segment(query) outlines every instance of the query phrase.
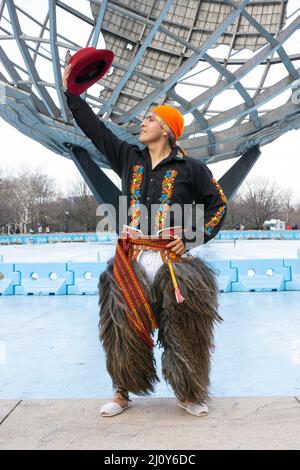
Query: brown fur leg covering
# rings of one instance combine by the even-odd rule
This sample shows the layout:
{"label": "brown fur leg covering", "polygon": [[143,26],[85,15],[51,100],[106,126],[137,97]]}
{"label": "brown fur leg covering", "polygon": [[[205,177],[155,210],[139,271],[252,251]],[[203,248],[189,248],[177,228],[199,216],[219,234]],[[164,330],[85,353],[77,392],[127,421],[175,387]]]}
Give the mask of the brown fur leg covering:
{"label": "brown fur leg covering", "polygon": [[214,322],[223,321],[217,312],[218,306],[218,290],[214,271],[198,258],[192,256],[184,258],[179,262],[173,264],[178,283],[181,293],[185,299],[182,304],[178,304],[175,298],[173,285],[167,264],[162,265],[157,272],[153,284],[154,293],[157,298],[157,318],[159,326],[159,332],[158,341],[164,349],[162,356],[162,372],[165,379],[172,387],[176,397],[181,401],[188,400],[192,402],[205,402],[209,395],[209,377],[211,356],[210,349],[213,340]]}
{"label": "brown fur leg covering", "polygon": [[[114,388],[120,388],[138,395],[147,395],[154,390],[154,384],[159,381],[156,372],[155,361],[153,353],[132,328],[129,324],[125,313],[128,308],[123,296],[117,284],[113,275],[113,267],[114,257],[108,261],[107,269],[100,276],[98,287],[99,291],[100,318],[99,325],[100,340],[106,354],[106,362],[107,370],[112,379]],[[152,298],[148,283],[143,268],[134,261],[133,266],[137,276],[151,305]]]}

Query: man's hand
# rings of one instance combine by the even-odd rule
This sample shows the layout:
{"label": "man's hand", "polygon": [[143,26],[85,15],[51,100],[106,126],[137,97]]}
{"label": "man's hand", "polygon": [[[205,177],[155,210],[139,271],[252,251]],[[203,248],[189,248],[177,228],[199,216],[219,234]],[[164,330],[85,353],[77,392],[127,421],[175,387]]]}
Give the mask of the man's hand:
{"label": "man's hand", "polygon": [[179,237],[175,237],[177,238],[165,246],[172,249],[171,250],[171,251],[176,253],[176,254],[181,256],[186,250],[183,241]]}
{"label": "man's hand", "polygon": [[67,80],[71,71],[71,69],[72,65],[70,64],[65,68],[64,73],[62,79],[63,86],[66,91],[67,88]]}

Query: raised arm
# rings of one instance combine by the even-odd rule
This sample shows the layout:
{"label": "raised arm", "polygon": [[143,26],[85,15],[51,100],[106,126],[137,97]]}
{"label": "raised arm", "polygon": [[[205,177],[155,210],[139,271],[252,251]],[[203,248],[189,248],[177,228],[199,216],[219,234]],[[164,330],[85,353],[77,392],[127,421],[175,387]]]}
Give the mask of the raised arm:
{"label": "raised arm", "polygon": [[[121,177],[122,171],[128,160],[129,152],[133,145],[126,142],[120,139],[109,129],[105,125],[97,116],[86,102],[79,96],[74,95],[67,91],[66,92],[67,102],[76,122],[87,137],[91,139],[96,148],[104,155],[114,171]],[[65,70],[63,78],[63,84],[66,90],[67,83],[66,81],[70,70],[70,64]]]}

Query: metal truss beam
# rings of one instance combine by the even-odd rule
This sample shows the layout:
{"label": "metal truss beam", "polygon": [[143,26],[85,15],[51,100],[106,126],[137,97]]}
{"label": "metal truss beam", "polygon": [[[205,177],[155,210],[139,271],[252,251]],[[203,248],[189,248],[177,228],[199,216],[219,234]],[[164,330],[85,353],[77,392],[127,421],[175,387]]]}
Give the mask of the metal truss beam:
{"label": "metal truss beam", "polygon": [[[232,84],[251,110],[250,111],[250,116],[253,121],[255,128],[259,128],[260,124],[260,120],[258,114],[253,106],[253,102],[251,97],[245,88],[240,83],[235,81],[235,76],[229,71],[223,65],[219,63],[212,57],[206,53],[203,54],[203,59],[213,67],[226,79],[229,84]],[[158,30],[197,54],[201,54],[202,50],[195,46],[187,40],[173,33],[161,25]],[[205,125],[203,126],[205,122],[205,118],[199,119],[200,113],[194,113],[195,110],[190,110],[190,105],[183,107],[182,112],[191,112],[200,125],[200,129],[198,130],[206,129]],[[134,13],[128,12],[123,8],[110,5],[110,8],[121,12],[131,17],[141,21],[141,17]],[[153,27],[154,21],[142,19],[150,26]],[[144,80],[151,84],[151,81],[145,74],[144,76]],[[165,88],[160,85],[159,89],[165,94]],[[101,107],[99,113],[103,114],[103,107]],[[131,73],[137,75],[136,70]],[[115,122],[122,122],[120,119]],[[209,139],[213,139],[211,135]],[[153,84],[156,88],[155,82]]]}
{"label": "metal truss beam", "polygon": [[30,94],[33,102],[36,106],[37,110],[43,114],[47,115],[48,111],[43,101],[36,96],[28,85],[22,83],[22,79],[16,70],[12,63],[0,45],[0,57],[1,61],[5,68],[7,72],[15,84],[22,90]]}
{"label": "metal truss beam", "polygon": [[257,145],[243,154],[240,158],[218,181],[224,192],[228,200],[231,200],[234,196],[261,154],[260,148]]}
{"label": "metal truss beam", "polygon": [[36,70],[35,65],[29,53],[27,46],[25,42],[21,37],[22,33],[15,7],[13,0],[7,0],[6,4],[8,9],[16,41],[17,42],[24,61],[28,69],[28,72],[33,83],[41,97],[50,115],[56,119],[60,117],[60,112],[49,94],[45,88],[41,87],[38,83],[40,79]]}
{"label": "metal truss beam", "polygon": [[0,19],[1,21],[1,17],[2,17],[5,5],[5,1],[7,0],[1,0],[0,9]]}
{"label": "metal truss beam", "polygon": [[95,25],[93,37],[91,44],[92,47],[96,47],[98,42],[101,31],[101,29],[105,12],[107,5],[107,1],[109,0],[102,0],[101,5],[99,12],[99,14]]}
{"label": "metal truss beam", "polygon": [[[246,103],[250,109],[251,106],[250,116],[253,121],[255,128],[259,128],[260,124],[259,116],[253,106],[252,98],[246,90],[240,83],[235,81],[234,74],[230,73],[227,69],[208,54],[204,52],[202,59],[209,63],[213,67],[224,77],[225,77],[230,85],[231,82]],[[197,54],[201,54],[203,51],[195,46],[187,40],[173,33],[163,26],[159,26],[158,30]],[[130,17],[143,22],[153,28],[154,26],[154,22],[124,8],[113,4],[109,4],[108,8],[119,12]],[[194,110],[189,111],[189,106],[183,109],[182,112],[186,110],[191,112],[200,125],[200,130],[207,129],[202,125],[205,123],[205,119],[198,119],[200,112],[194,114]],[[106,107],[101,107],[99,113],[100,114],[104,114]],[[166,92],[165,88],[160,86],[160,90],[164,93]],[[149,78],[146,75],[144,80],[150,82]],[[124,119],[120,119],[115,122],[121,123]],[[131,74],[137,75],[136,71],[131,71]],[[209,139],[213,139],[211,135]]]}
{"label": "metal truss beam", "polygon": [[101,113],[105,113],[116,101],[123,87],[126,85],[127,81],[131,76],[135,68],[141,59],[143,55],[151,43],[161,24],[169,10],[174,0],[167,0],[164,7],[161,11],[157,19],[152,26],[151,31],[147,35],[142,44],[139,48],[132,61],[126,73],[124,73],[118,84],[109,98],[106,102],[101,109]]}
{"label": "metal truss beam", "polygon": [[88,24],[92,26],[94,26],[95,22],[87,16],[81,13],[75,9],[64,3],[60,0],[56,0],[56,5],[63,9],[69,13],[82,20]]}
{"label": "metal truss beam", "polygon": [[71,158],[92,192],[98,204],[104,204],[102,203],[111,204],[115,209],[116,217],[116,221],[111,220],[112,224],[116,223],[116,230],[118,234],[119,222],[119,196],[121,196],[121,192],[93,160],[86,149],[80,146],[67,143],[64,144],[68,150]]}
{"label": "metal truss beam", "polygon": [[[259,23],[244,9],[241,13],[249,23],[257,29],[261,36],[265,37],[272,46],[276,48],[278,54],[281,58],[282,62],[286,68],[288,72],[294,79],[298,78],[298,75],[292,63],[287,54],[283,48],[280,42],[272,35]],[[236,8],[235,3],[231,0],[224,0],[225,3],[235,8]]]}
{"label": "metal truss beam", "polygon": [[[274,51],[278,48],[278,44],[283,44],[291,35],[295,31],[299,28],[299,18],[296,18],[289,26],[278,35],[278,42],[272,46],[271,44],[266,45],[263,49],[258,52],[237,70],[235,72],[235,81],[238,82],[252,70],[264,60]],[[196,109],[214,97],[226,90],[228,86],[227,80],[223,80],[213,87],[203,93],[191,101],[190,108],[191,110]]]}
{"label": "metal truss beam", "polygon": [[[175,73],[174,73],[167,79],[163,83],[165,93],[176,84],[179,78],[187,73],[211,47],[240,13],[245,6],[249,3],[249,0],[242,0],[239,4],[238,8],[233,10],[216,30],[208,39],[203,46],[203,49],[199,53],[195,53],[184,62]],[[125,112],[122,117],[118,121],[118,123],[122,122],[126,122],[130,120],[135,116],[141,113],[146,106],[149,105],[157,100],[161,94],[161,90],[153,90],[149,95],[140,101],[140,103],[132,107],[130,111]]]}
{"label": "metal truss beam", "polygon": [[[18,6],[16,6],[16,10],[18,11],[35,23],[42,28],[44,28],[44,25],[45,21],[43,24],[39,22],[36,18],[33,17],[27,12]],[[75,43],[71,40],[60,34],[57,34],[57,37],[62,39],[67,42],[66,46],[61,46],[71,48],[70,45],[72,45],[76,48],[74,49],[79,49],[80,47],[81,46]],[[46,25],[44,30],[49,31],[49,27],[48,29]],[[34,40],[38,40],[38,38],[34,38]],[[61,43],[57,42],[58,45],[61,45],[59,44]]]}
{"label": "metal truss beam", "polygon": [[[253,106],[257,109],[261,108],[261,106],[277,96],[290,88],[294,80],[289,76],[284,78],[272,86],[267,88],[256,96],[253,100]],[[208,129],[212,129],[232,120],[236,117],[244,118],[249,112],[249,110],[243,102],[242,104],[219,113],[218,115],[211,118],[207,120],[208,125]],[[192,124],[187,127],[186,133],[189,135],[197,132],[198,130],[197,124]],[[296,72],[300,74],[300,68],[298,68]]]}
{"label": "metal truss beam", "polygon": [[[216,20],[218,27],[205,29],[196,23],[202,2],[187,3],[186,8],[194,13],[187,24],[183,25],[179,18],[187,15],[182,8],[184,2],[176,2],[176,10],[170,7],[172,0],[166,0],[159,5],[155,0],[143,1],[147,9],[130,9],[131,2],[120,0],[91,0],[99,7],[93,17],[76,10],[77,6],[68,0],[48,0],[48,10],[42,22],[17,6],[18,0],[0,0],[1,36],[0,61],[4,68],[0,75],[10,99],[9,104],[0,109],[0,115],[22,132],[63,156],[70,157],[62,143],[67,142],[84,147],[95,166],[110,167],[105,159],[82,134],[75,125],[70,125],[70,116],[61,87],[61,71],[64,56],[58,57],[62,47],[76,51],[82,47],[97,47],[101,29],[118,49],[118,40],[131,42],[133,46],[129,62],[115,61],[113,65],[117,71],[114,80],[103,79],[104,90],[99,97],[84,93],[89,104],[101,112],[106,113],[106,123],[119,137],[135,143],[139,118],[153,102],[176,102],[182,114],[191,114],[195,120],[187,126],[180,142],[189,155],[208,163],[247,154],[247,150],[254,145],[264,145],[290,129],[299,127],[300,117],[299,107],[290,102],[276,109],[265,104],[291,87],[293,83],[300,75],[300,68],[293,61],[300,60],[300,54],[288,55],[283,45],[299,27],[300,18],[293,14],[294,21],[284,30],[279,32],[285,19],[286,5],[283,0],[278,0],[276,10],[277,18],[261,19],[263,26],[256,21],[256,12],[252,11],[251,16],[245,9],[248,5],[259,4],[259,11],[264,11],[261,1],[206,0],[209,8],[213,5],[227,5]],[[80,46],[58,33],[56,25],[60,15],[65,16],[65,12],[78,18],[90,27],[88,41],[78,39]],[[198,96],[189,101],[174,91],[178,83],[188,84],[189,76],[205,74],[206,70],[217,72],[217,80],[203,87]],[[239,35],[254,36],[255,51],[261,42],[267,40],[268,44],[262,47],[248,59],[235,59],[234,44],[239,48]],[[142,68],[142,56],[153,51],[155,57],[161,54],[168,65],[166,79],[161,79],[154,64],[153,73]],[[212,100],[226,90],[234,90],[240,104],[218,110],[212,107]],[[275,63],[282,63],[289,75],[273,85],[265,87],[265,82]],[[54,80],[40,78],[36,69],[36,60],[41,58],[52,62]],[[23,57],[25,65],[14,63],[4,46],[4,40],[15,41]],[[210,48],[219,44],[222,34],[228,47],[226,60],[213,57],[208,53]],[[243,80],[258,66],[264,65],[258,86],[252,88],[243,85]],[[122,18],[141,25],[132,41],[123,30]],[[35,37],[24,34],[19,29],[23,19],[33,21],[38,30]],[[121,28],[108,25],[114,11],[121,21]],[[53,100],[51,87],[56,90],[61,110],[61,115]],[[198,71],[191,70],[199,61],[207,64]],[[7,21],[11,23],[13,34],[1,25]],[[152,43],[156,33],[160,33],[160,44]],[[279,28],[269,33],[267,23]],[[232,72],[227,65],[239,65],[238,69]],[[243,30],[245,21],[252,32]],[[266,13],[271,15],[273,10],[267,6]],[[274,0],[269,1],[270,6],[274,5]],[[245,42],[252,48],[248,38]],[[196,41],[201,41],[201,50]],[[194,39],[193,33],[200,36]],[[111,114],[113,120],[107,120]],[[224,126],[222,132],[218,126]]]}
{"label": "metal truss beam", "polygon": [[56,26],[56,9],[55,0],[48,0],[49,8],[49,15],[50,37],[50,43],[52,59],[54,79],[55,79],[55,86],[60,104],[63,117],[65,121],[71,121],[72,117],[71,113],[68,107],[66,99],[63,88],[62,81],[60,65],[58,48],[56,42],[57,33]]}

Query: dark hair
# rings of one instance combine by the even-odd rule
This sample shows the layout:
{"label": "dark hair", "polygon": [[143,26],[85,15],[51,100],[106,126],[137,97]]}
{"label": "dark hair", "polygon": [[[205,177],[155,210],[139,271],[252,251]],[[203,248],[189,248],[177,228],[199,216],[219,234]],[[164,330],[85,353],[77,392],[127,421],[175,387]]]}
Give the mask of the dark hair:
{"label": "dark hair", "polygon": [[172,149],[173,148],[174,148],[176,144],[176,140],[172,137],[169,135],[168,136],[168,143]]}

